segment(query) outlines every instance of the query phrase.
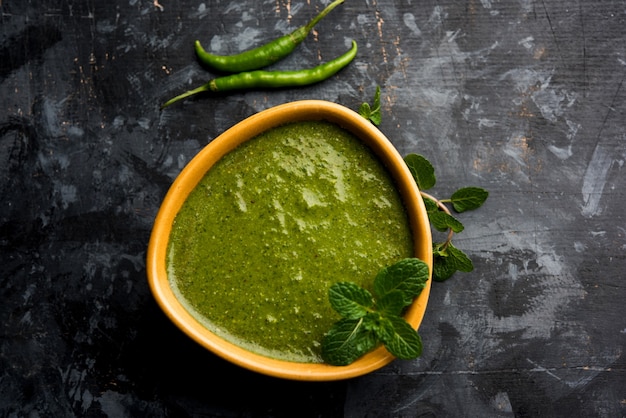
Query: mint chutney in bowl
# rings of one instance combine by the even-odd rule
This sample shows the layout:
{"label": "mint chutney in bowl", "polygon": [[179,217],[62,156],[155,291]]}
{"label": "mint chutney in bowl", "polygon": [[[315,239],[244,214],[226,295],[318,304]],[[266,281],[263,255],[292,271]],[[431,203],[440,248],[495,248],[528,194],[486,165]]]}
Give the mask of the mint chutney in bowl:
{"label": "mint chutney in bowl", "polygon": [[[283,104],[258,113],[233,126],[202,149],[181,172],[165,197],[154,224],[147,255],[147,273],[153,295],[167,316],[187,335],[212,352],[238,365],[267,375],[296,380],[337,380],[363,375],[387,364],[395,358],[381,346],[348,366],[334,366],[322,363],[319,345],[324,335],[339,318],[328,302],[328,289],[334,282],[351,281],[368,289],[381,268],[407,257],[419,257],[432,269],[432,243],[427,215],[417,187],[401,156],[376,127],[352,110],[327,101],[307,100]],[[408,309],[404,318],[417,329],[424,315],[430,288],[430,279],[422,292]]]}

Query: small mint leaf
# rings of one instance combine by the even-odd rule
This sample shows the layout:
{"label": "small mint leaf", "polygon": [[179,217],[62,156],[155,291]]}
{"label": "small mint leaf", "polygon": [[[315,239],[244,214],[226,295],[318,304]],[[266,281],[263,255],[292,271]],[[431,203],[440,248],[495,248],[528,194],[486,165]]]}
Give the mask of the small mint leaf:
{"label": "small mint leaf", "polygon": [[461,250],[457,248],[450,242],[448,246],[448,251],[449,257],[452,257],[455,261],[456,266],[457,270],[464,272],[471,272],[473,269],[473,264],[470,258]]}
{"label": "small mint leaf", "polygon": [[381,93],[380,86],[377,86],[374,99],[373,108],[370,114],[369,120],[377,126],[381,124],[382,118],[381,112],[380,97]]}
{"label": "small mint leaf", "polygon": [[381,269],[374,280],[374,292],[378,299],[382,298],[391,291],[398,290],[402,292],[403,299],[405,306],[411,303],[414,298],[422,291],[429,277],[429,272],[428,265],[420,259],[414,258],[407,258],[401,260],[390,266]]}
{"label": "small mint leaf", "polygon": [[351,282],[339,282],[333,284],[329,290],[329,300],[332,307],[343,317],[349,319],[357,319],[364,316],[374,304],[372,296],[370,292]]}
{"label": "small mint leaf", "polygon": [[489,194],[486,190],[478,187],[466,187],[458,190],[451,195],[451,200],[454,210],[459,213],[479,208],[486,200]]}
{"label": "small mint leaf", "polygon": [[428,217],[431,224],[439,231],[445,231],[449,229],[456,233],[462,232],[464,228],[463,224],[457,219],[451,215],[438,209],[436,210],[427,210]]}
{"label": "small mint leaf", "polygon": [[394,331],[393,335],[389,338],[384,339],[383,342],[387,350],[393,355],[401,359],[413,359],[419,357],[422,352],[422,343],[421,338],[415,329],[401,317],[390,316],[385,318],[392,324]]}
{"label": "small mint leaf", "polygon": [[380,109],[380,101],[381,91],[380,86],[377,86],[376,89],[374,99],[374,109],[375,111],[379,111]]}
{"label": "small mint leaf", "polygon": [[433,280],[440,282],[444,281],[450,278],[456,271],[469,272],[473,270],[473,263],[465,253],[452,245],[452,243],[448,243],[444,248],[443,244],[435,244],[433,250]]}
{"label": "small mint leaf", "polygon": [[450,278],[457,270],[454,261],[449,260],[447,254],[445,255],[439,253],[437,254],[433,254],[433,280],[438,282],[442,282]]}
{"label": "small mint leaf", "polygon": [[425,197],[423,197],[423,201],[427,212],[435,211],[439,211],[439,208],[436,202],[433,200],[429,198]]}
{"label": "small mint leaf", "polygon": [[413,176],[420,190],[427,190],[433,187],[437,181],[434,172],[434,168],[430,162],[424,157],[418,154],[409,154],[404,157],[405,162]]}
{"label": "small mint leaf", "polygon": [[376,112],[372,112],[369,118],[372,123],[377,126],[379,126],[380,125],[382,121],[382,117],[380,111],[374,111]]}
{"label": "small mint leaf", "polygon": [[380,88],[381,87],[377,86],[375,95],[374,100],[373,106],[366,102],[361,104],[358,111],[359,115],[366,119],[371,121],[376,126],[380,125],[382,118],[380,110]]}
{"label": "small mint leaf", "polygon": [[361,104],[358,111],[359,115],[363,117],[364,118],[369,120],[371,113],[371,108],[369,104],[370,103],[365,102]]}
{"label": "small mint leaf", "polygon": [[330,331],[326,335],[322,341],[321,354],[324,361],[332,365],[341,366],[350,364],[363,355],[375,348],[378,343],[377,338],[373,331],[368,331],[362,326],[363,322],[363,318],[355,320],[351,319],[343,319],[334,324]]}

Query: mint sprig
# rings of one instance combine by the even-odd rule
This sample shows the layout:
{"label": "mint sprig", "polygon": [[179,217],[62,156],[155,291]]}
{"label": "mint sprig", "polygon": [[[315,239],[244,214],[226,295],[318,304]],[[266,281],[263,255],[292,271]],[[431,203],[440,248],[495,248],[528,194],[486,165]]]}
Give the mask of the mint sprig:
{"label": "mint sprig", "polygon": [[461,233],[464,229],[464,225],[454,216],[446,205],[450,204],[456,213],[461,213],[481,207],[488,197],[489,193],[485,189],[478,187],[466,187],[456,190],[449,199],[437,199],[424,191],[433,187],[437,182],[432,164],[424,156],[417,154],[408,154],[404,159],[420,190],[431,225],[437,230],[442,232],[449,231],[444,242],[433,242],[433,281],[444,281],[451,277],[456,271],[469,272],[473,271],[473,263],[465,253],[451,244],[454,233]]}
{"label": "mint sprig", "polygon": [[406,258],[380,270],[374,280],[372,292],[351,282],[339,282],[332,285],[329,290],[329,300],[332,307],[343,317],[335,323],[322,341],[322,356],[325,362],[337,366],[348,365],[382,343],[391,354],[402,359],[413,359],[422,354],[422,343],[419,334],[402,316],[404,311],[421,292],[429,278],[429,269],[426,263],[416,258]]}
{"label": "mint sprig", "polygon": [[380,103],[380,88],[381,87],[377,86],[373,104],[371,107],[369,103],[365,102],[360,105],[358,112],[361,116],[370,121],[376,126],[380,125],[382,119]]}

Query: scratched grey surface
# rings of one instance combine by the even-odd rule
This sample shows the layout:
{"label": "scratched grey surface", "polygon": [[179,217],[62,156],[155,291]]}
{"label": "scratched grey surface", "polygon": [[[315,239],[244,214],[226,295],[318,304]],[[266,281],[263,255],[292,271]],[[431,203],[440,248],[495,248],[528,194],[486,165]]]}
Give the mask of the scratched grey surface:
{"label": "scratched grey surface", "polygon": [[[624,194],[626,146],[626,1],[488,0],[451,1],[349,0],[325,19],[293,55],[275,68],[310,67],[344,52],[353,38],[361,45],[356,61],[339,75],[321,84],[296,90],[258,91],[186,101],[161,112],[157,104],[210,77],[195,61],[191,47],[196,38],[219,53],[232,53],[284,34],[310,18],[320,5],[313,1],[266,0],[207,1],[161,0],[162,11],[150,1],[0,1],[0,188],[0,415],[8,417],[42,416],[265,417],[301,416],[393,417],[626,416],[626,319]],[[177,331],[155,306],[146,284],[144,259],[151,226],[161,200],[176,175],[201,147],[240,119],[279,103],[308,98],[334,101],[354,109],[371,98],[377,85],[382,87],[383,117],[381,128],[403,154],[419,151],[435,164],[438,182],[433,192],[442,196],[460,186],[477,185],[492,193],[485,207],[461,217],[467,228],[455,242],[474,259],[475,271],[435,285],[420,333],[426,345],[422,359],[397,362],[369,375],[348,381],[318,384],[288,382],[257,375],[226,363],[205,352]]]}

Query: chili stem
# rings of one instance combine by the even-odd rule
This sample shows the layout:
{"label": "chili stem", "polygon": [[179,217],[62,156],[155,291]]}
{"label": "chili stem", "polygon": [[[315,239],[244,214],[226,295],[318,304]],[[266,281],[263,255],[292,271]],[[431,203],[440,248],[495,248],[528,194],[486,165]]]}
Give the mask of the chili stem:
{"label": "chili stem", "polygon": [[329,5],[321,12],[307,24],[305,25],[304,29],[304,33],[308,34],[316,24],[335,8],[337,6],[342,3],[346,0],[335,0],[334,2]]}
{"label": "chili stem", "polygon": [[191,90],[185,92],[175,97],[170,99],[161,105],[161,110],[168,106],[178,101],[186,98],[193,95],[204,92],[211,91],[210,86],[210,82]]}

